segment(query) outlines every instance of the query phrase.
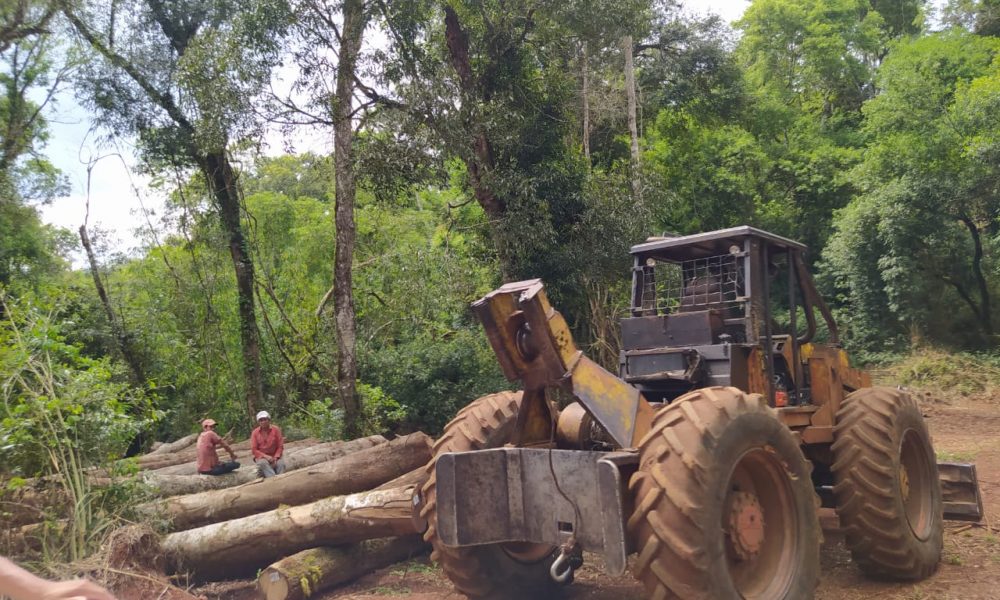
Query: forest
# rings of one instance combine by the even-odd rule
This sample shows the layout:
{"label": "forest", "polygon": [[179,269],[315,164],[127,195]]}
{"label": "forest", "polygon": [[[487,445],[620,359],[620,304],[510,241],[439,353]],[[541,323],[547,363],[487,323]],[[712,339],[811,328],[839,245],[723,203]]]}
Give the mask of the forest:
{"label": "forest", "polygon": [[[268,409],[289,436],[338,440],[378,434],[439,433],[456,412],[476,397],[510,388],[468,304],[504,282],[539,277],[588,356],[615,370],[619,353],[618,319],[627,313],[632,265],[628,248],[650,236],[688,234],[748,224],[807,244],[809,266],[840,327],[842,341],[856,363],[886,366],[918,352],[942,352],[998,370],[1000,251],[1000,3],[996,0],[754,0],[733,24],[693,10],[698,3],[673,0],[333,0],[1,0],[0,22],[0,484],[8,490],[41,475],[74,482],[86,467],[130,468],[117,459],[196,432],[205,416],[246,438],[258,410]],[[141,252],[110,252],[100,226],[66,230],[43,223],[39,207],[67,193],[67,179],[47,157],[49,103],[66,91],[87,111],[103,141],[133,144],[139,170],[168,203],[139,230]],[[75,510],[89,514],[77,536],[51,551],[58,557],[75,560],[93,551],[110,519],[129,510],[131,490],[113,487],[79,493]],[[301,134],[330,139],[331,154],[285,153],[265,142]]]}

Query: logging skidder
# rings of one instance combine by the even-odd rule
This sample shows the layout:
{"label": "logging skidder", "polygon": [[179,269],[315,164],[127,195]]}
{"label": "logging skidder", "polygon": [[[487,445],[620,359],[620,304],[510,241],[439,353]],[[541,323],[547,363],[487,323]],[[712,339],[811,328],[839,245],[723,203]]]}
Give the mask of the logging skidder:
{"label": "logging skidder", "polygon": [[[853,367],[839,345],[837,325],[816,289],[804,259],[804,244],[746,226],[689,236],[655,238],[633,247],[631,314],[621,322],[623,348],[617,375],[608,372],[580,352],[563,317],[550,305],[540,279],[506,284],[473,304],[506,377],[523,383],[524,392],[488,395],[462,409],[440,437],[418,502],[436,558],[457,589],[472,598],[552,597],[554,587],[571,582],[584,550],[602,555],[608,571],[623,574],[629,552],[639,552],[632,571],[651,598],[797,600],[812,598],[819,578],[820,529],[816,506],[837,512],[854,562],[864,573],[883,578],[920,580],[936,570],[943,547],[943,518],[979,520],[983,511],[973,465],[938,463],[918,403],[901,389],[872,387],[869,375]],[[789,326],[779,330],[773,318],[778,308],[789,311]],[[557,405],[552,389],[571,402]],[[825,333],[820,337],[817,317],[824,319]]]}

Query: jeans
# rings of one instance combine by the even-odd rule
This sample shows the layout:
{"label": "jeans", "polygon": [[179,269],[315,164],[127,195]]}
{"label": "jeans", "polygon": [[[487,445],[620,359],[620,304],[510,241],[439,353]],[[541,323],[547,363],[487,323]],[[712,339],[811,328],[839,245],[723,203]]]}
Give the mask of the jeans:
{"label": "jeans", "polygon": [[260,476],[266,478],[281,474],[286,471],[286,467],[283,458],[278,458],[273,467],[266,458],[260,458],[255,460]]}
{"label": "jeans", "polygon": [[200,472],[201,474],[208,475],[222,475],[234,471],[240,467],[240,463],[235,461],[231,461],[229,462],[221,463],[212,468],[210,471]]}

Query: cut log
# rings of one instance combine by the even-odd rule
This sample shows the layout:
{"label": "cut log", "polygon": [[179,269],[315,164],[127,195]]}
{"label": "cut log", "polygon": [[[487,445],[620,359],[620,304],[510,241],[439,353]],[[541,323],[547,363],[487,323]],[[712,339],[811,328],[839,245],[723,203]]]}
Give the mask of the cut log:
{"label": "cut log", "polygon": [[272,510],[282,505],[289,506],[301,505],[331,496],[348,494],[372,489],[394,478],[423,467],[430,459],[433,439],[420,432],[328,461],[273,477],[230,488],[174,497],[140,506],[140,510],[151,516],[164,516],[171,522],[173,530],[183,530]]}
{"label": "cut log", "polygon": [[258,578],[258,595],[266,600],[304,600],[320,592],[353,580],[367,573],[413,557],[425,551],[428,547],[419,534],[395,538],[386,538],[363,541],[349,546],[316,548],[303,551],[276,562],[263,571]]}
{"label": "cut log", "polygon": [[390,489],[395,487],[414,486],[420,490],[428,477],[426,470],[426,463],[404,474],[381,485],[373,489]]}
{"label": "cut log", "polygon": [[417,534],[412,515],[413,486],[388,490],[370,491],[344,496],[337,496],[300,506],[279,509],[260,514],[166,535],[162,548],[173,571],[188,571],[198,580],[216,580],[250,575],[278,559],[309,548],[342,544],[383,537]]}
{"label": "cut log", "polygon": [[34,553],[39,553],[43,551],[46,539],[51,541],[64,539],[68,521],[60,520],[33,523],[9,529],[0,532],[0,544],[5,555],[21,557]]}
{"label": "cut log", "polygon": [[46,486],[26,486],[15,489],[0,491],[0,522],[6,528],[13,528],[43,520],[46,516],[47,511],[65,501],[65,493],[61,487],[53,484]]}
{"label": "cut log", "polygon": [[[197,459],[183,463],[164,467],[155,470],[157,475],[197,475]],[[321,446],[331,444],[336,442],[322,443],[317,438],[307,438],[307,439],[285,443],[285,453],[286,457],[294,452],[300,451],[317,446]],[[244,450],[233,449],[237,456],[236,460],[242,463],[253,463],[252,452],[249,448]],[[223,449],[219,448],[215,451],[220,455],[220,459],[223,457],[228,460],[228,456]]]}
{"label": "cut log", "polygon": [[183,437],[173,442],[161,444],[143,456],[147,457],[175,453],[196,443],[199,433],[194,433]]}
{"label": "cut log", "polygon": [[[136,464],[140,470],[153,470],[184,463],[195,461],[197,457],[197,449],[196,445],[192,445],[177,452],[152,456],[146,455],[137,459]],[[233,450],[237,452],[250,449],[250,439],[239,442],[230,444]]]}
{"label": "cut log", "polygon": [[[142,473],[143,480],[154,489],[156,494],[162,497],[185,495],[210,490],[227,488],[253,481],[259,477],[256,465],[249,461],[232,473],[217,476],[207,475],[159,475],[154,470]],[[345,442],[331,442],[324,454],[310,455],[309,460],[300,460],[293,454],[285,458],[286,466],[289,471],[330,460],[386,442],[382,436],[371,436]]]}

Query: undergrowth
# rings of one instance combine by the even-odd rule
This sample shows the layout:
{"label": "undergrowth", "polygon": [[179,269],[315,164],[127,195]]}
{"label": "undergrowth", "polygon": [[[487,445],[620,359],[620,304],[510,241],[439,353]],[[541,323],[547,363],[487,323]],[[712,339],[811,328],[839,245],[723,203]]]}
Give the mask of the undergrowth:
{"label": "undergrowth", "polygon": [[1000,401],[1000,353],[974,352],[949,352],[937,349],[919,349],[906,356],[884,357],[886,361],[880,361],[873,370],[881,384],[902,385],[938,393],[944,397],[953,396],[977,396],[987,400],[994,396]]}

